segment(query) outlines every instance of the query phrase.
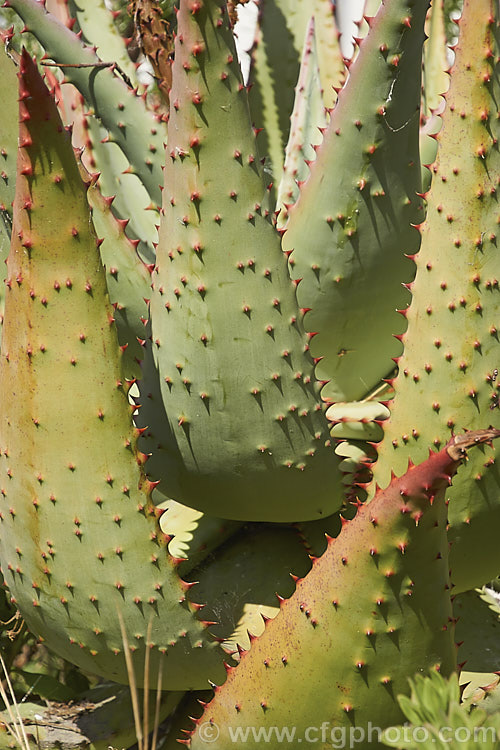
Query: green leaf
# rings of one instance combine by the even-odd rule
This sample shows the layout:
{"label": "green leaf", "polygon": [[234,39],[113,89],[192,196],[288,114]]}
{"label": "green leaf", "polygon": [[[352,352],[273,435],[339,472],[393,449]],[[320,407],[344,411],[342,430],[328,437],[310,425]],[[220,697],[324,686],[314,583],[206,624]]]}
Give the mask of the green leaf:
{"label": "green leaf", "polygon": [[207,0],[195,14],[181,4],[178,20],[168,136],[163,210],[156,266],[152,274],[150,359],[145,360],[139,424],[146,429],[143,443],[151,477],[162,480],[161,491],[173,499],[207,513],[235,520],[286,521],[309,520],[333,513],[340,507],[343,489],[337,469],[339,461],[333,449],[297,304],[278,234],[262,205],[265,189],[256,154],[255,138],[249,116],[247,96],[236,59],[233,36],[222,0]]}
{"label": "green leaf", "polygon": [[262,4],[256,45],[253,51],[253,59],[250,74],[250,102],[253,120],[257,126],[264,129],[259,139],[259,149],[266,160],[266,168],[277,183],[281,178],[286,144],[289,138],[290,120],[294,104],[293,88],[297,83],[303,46],[310,17],[314,16],[317,33],[317,46],[318,62],[324,106],[332,108],[336,100],[335,87],[340,87],[344,78],[344,67],[331,0],[309,0],[303,3],[292,0],[266,0]]}
{"label": "green leaf", "polygon": [[410,298],[402,283],[411,281],[415,268],[408,257],[418,249],[418,234],[411,224],[418,224],[422,218],[422,206],[417,194],[420,188],[419,135],[420,81],[424,23],[428,3],[409,1],[382,5],[350,70],[349,77],[331,117],[324,139],[298,201],[291,209],[282,247],[290,256],[291,275],[297,282],[297,299],[300,307],[306,310],[304,325],[311,335],[311,354],[320,360],[316,367],[316,377],[323,382],[322,397],[330,402],[360,400],[393,370],[393,357],[401,353],[401,344],[392,336],[403,332],[406,323],[396,310],[406,308]]}
{"label": "green leaf", "polygon": [[[427,222],[421,227],[422,247],[416,258],[418,273],[411,289],[413,299],[407,315],[408,329],[403,338],[404,354],[398,363],[399,374],[395,384],[395,399],[388,405],[392,416],[384,425],[385,435],[374,470],[374,482],[386,487],[393,470],[397,475],[404,471],[409,459],[419,463],[428,453],[430,447],[443,445],[452,433],[489,424],[500,425],[497,372],[499,364],[498,311],[500,267],[498,257],[498,192],[500,121],[498,117],[500,36],[497,1],[491,0],[466,0],[460,26],[460,35],[439,141],[439,152],[428,200]],[[493,448],[485,447],[473,456],[448,493],[451,578],[457,593],[485,583],[499,573],[500,559],[497,530],[500,519],[500,481]],[[491,59],[484,50],[493,50]]]}
{"label": "green leaf", "polygon": [[411,698],[399,695],[398,699],[401,707],[410,724],[388,728],[383,732],[382,741],[385,746],[399,748],[403,747],[407,750],[445,750],[449,748],[453,750],[475,750],[480,747],[485,750],[496,750],[500,736],[500,713],[489,717],[485,711],[475,708],[470,715],[467,707],[459,705],[459,688],[456,674],[446,679],[436,671],[427,676],[419,675],[409,680],[411,688]]}
{"label": "green leaf", "polygon": [[165,689],[203,689],[209,678],[222,678],[224,654],[197,616],[194,606],[186,599],[187,585],[180,579],[150,498],[152,487],[140,469],[146,457],[138,452],[115,326],[86,195],[88,186],[82,182],[69,138],[58,116],[56,106],[28,53],[23,54],[20,83],[20,147],[15,199],[13,240],[7,266],[7,296],[0,366],[0,381],[3,397],[0,406],[0,475],[12,511],[1,517],[1,564],[12,599],[33,633],[43,638],[48,648],[87,671],[100,674],[116,681],[129,682],[119,617],[136,648],[132,655],[139,685],[144,681],[144,657],[147,649],[151,657],[150,682],[155,687],[161,661],[169,659],[162,678]]}
{"label": "green leaf", "polygon": [[161,204],[160,185],[162,181],[161,169],[163,158],[165,132],[163,123],[148,110],[143,102],[110,67],[100,67],[102,60],[91,50],[83,45],[78,37],[51,15],[36,0],[9,0],[9,5],[22,17],[28,30],[32,32],[53,60],[58,64],[63,65],[65,77],[79,89],[89,107],[112,135],[141,179],[154,203]]}

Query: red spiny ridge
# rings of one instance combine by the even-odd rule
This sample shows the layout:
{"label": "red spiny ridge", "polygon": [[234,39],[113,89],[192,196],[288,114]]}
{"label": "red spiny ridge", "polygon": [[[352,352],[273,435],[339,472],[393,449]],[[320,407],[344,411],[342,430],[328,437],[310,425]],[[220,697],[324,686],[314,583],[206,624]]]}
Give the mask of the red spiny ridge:
{"label": "red spiny ridge", "polygon": [[[337,539],[329,540],[326,552],[318,559],[305,579],[298,581],[294,596],[282,602],[279,616],[268,622],[264,633],[241,658],[240,664],[229,671],[226,681],[216,692],[190,736],[190,749],[198,750],[204,746],[204,728],[211,724],[218,726],[219,736],[212,746],[217,750],[230,749],[232,741],[227,727],[260,728],[295,726],[298,738],[303,738],[307,728],[327,722],[328,727],[363,727],[367,732],[369,723],[381,728],[404,721],[396,695],[409,693],[407,675],[437,669],[446,677],[456,669],[454,630],[449,587],[445,492],[467,448],[500,436],[500,431],[491,429],[463,435],[451,440],[446,447],[417,466],[412,466],[399,478],[394,477],[386,490],[379,490],[370,504],[362,506],[353,520],[346,523]],[[249,730],[247,746],[253,748],[260,747],[260,740]],[[300,680],[300,691],[289,689]]]}

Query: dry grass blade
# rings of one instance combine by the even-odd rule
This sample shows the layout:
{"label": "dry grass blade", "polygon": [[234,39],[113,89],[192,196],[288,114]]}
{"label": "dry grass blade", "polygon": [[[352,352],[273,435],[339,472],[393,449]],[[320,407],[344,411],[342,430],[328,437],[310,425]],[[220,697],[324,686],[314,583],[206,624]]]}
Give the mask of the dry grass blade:
{"label": "dry grass blade", "polygon": [[[0,681],[0,693],[13,726],[6,725],[9,732],[14,736],[20,747],[24,750],[31,750],[28,739],[12,686],[3,657],[0,655],[0,661],[11,697],[11,704],[1,680]],[[12,709],[14,706],[15,714]]]}
{"label": "dry grass blade", "polygon": [[157,686],[155,710],[154,728],[151,746],[151,750],[156,750],[160,717],[160,711],[162,692],[163,667],[164,659],[164,652],[161,652],[158,673]]}
{"label": "dry grass blade", "polygon": [[144,750],[144,739],[141,725],[138,692],[132,660],[123,618],[121,613],[118,609],[118,616],[124,649],[125,658],[130,690],[137,742],[138,746],[138,750]]}
{"label": "dry grass blade", "polygon": [[3,685],[0,680],[0,695],[3,700],[11,722],[11,725],[5,724],[7,730],[14,738],[22,749],[24,745],[22,737],[19,733],[16,718],[12,712],[12,709]]}
{"label": "dry grass blade", "polygon": [[144,737],[143,750],[148,750],[149,726],[149,688],[150,666],[152,621],[150,618],[147,631],[146,646],[144,668],[144,685],[143,708],[143,733]]}

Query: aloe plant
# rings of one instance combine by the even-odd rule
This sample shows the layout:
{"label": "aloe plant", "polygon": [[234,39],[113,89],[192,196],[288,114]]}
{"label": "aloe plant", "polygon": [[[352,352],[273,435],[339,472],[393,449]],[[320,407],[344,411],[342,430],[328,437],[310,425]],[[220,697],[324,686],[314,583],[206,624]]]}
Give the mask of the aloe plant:
{"label": "aloe plant", "polygon": [[[453,67],[447,75],[444,5],[428,0],[387,0],[370,4],[352,60],[342,61],[331,2],[262,2],[250,93],[241,75],[233,32],[237,4],[214,0],[180,0],[177,7],[138,0],[131,5],[134,45],[150,57],[153,85],[141,84],[111,13],[99,3],[41,5],[33,0],[8,0],[15,27],[3,32],[2,83],[9,112],[15,107],[14,80],[17,63],[19,115],[7,117],[1,127],[3,250],[8,250],[0,366],[0,561],[10,601],[47,648],[86,672],[125,684],[134,668],[140,686],[172,692],[169,744],[183,736],[190,747],[230,748],[235,726],[255,748],[263,738],[251,732],[292,726],[301,742],[310,727],[385,728],[402,722],[413,675],[438,669],[445,678],[457,672],[454,596],[496,578],[500,565],[496,528],[500,505],[493,439],[499,435],[498,264],[499,17],[495,0],[465,0]],[[18,42],[30,31],[46,54],[35,59]],[[427,170],[419,154],[433,132],[438,154]],[[438,101],[447,76],[451,80],[443,107]],[[326,730],[315,741],[331,747]]]}
{"label": "aloe plant", "polygon": [[[383,734],[384,745],[391,747],[400,747],[402,739],[407,748],[443,748],[476,747],[493,748],[497,747],[499,713],[495,713],[490,719],[488,712],[473,705],[473,710],[469,712],[466,706],[460,705],[459,687],[455,679],[451,678],[447,681],[436,672],[426,679],[419,674],[411,684],[411,699],[403,695],[400,700],[405,716],[411,723],[404,726],[390,728]],[[489,688],[493,693],[493,685]]]}

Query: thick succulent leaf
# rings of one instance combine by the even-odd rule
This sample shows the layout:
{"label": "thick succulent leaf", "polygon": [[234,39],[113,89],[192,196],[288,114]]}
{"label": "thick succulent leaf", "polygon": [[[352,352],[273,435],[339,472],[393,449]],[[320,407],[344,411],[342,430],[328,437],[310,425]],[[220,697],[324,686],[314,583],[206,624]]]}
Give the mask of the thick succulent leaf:
{"label": "thick succulent leaf", "polygon": [[316,521],[304,522],[293,524],[299,533],[308,552],[312,558],[321,556],[326,550],[328,546],[328,539],[331,537],[336,538],[339,534],[343,525],[342,518],[347,517],[352,518],[355,514],[355,509],[352,505],[347,508],[343,508],[342,512],[338,512],[326,518]]}
{"label": "thick succulent leaf", "polygon": [[500,734],[500,715],[489,717],[484,710],[477,709],[469,714],[467,707],[460,705],[458,680],[454,674],[447,680],[437,673],[433,673],[429,676],[419,674],[410,680],[411,697],[401,696],[400,702],[406,718],[410,720],[404,726],[394,727],[384,732],[382,739],[384,746],[399,748],[404,744],[405,750],[447,750],[447,748],[464,748],[464,750],[475,750],[480,747],[486,750],[495,750],[498,746],[498,738]]}
{"label": "thick succulent leaf", "polygon": [[[10,244],[10,237],[11,233],[6,225],[0,217],[0,264],[4,263],[8,255]],[[5,291],[3,282],[5,274],[4,271],[0,276],[0,337],[3,323],[4,307]],[[0,265],[0,267],[3,271],[3,265]]]}
{"label": "thick succulent leaf", "polygon": [[342,482],[345,486],[345,496],[346,500],[353,500],[356,498],[365,499],[360,489],[359,484],[364,484],[370,481],[371,475],[366,467],[376,459],[376,453],[375,449],[364,441],[351,440],[344,440],[336,449],[336,454],[343,459],[338,467],[343,474]]}
{"label": "thick succulent leaf", "polygon": [[259,140],[259,148],[275,180],[279,181],[283,169],[284,155],[290,128],[290,119],[294,103],[293,89],[298,79],[303,44],[310,18],[314,16],[317,32],[317,45],[318,63],[325,107],[332,107],[336,100],[335,88],[342,84],[344,76],[344,65],[339,44],[332,3],[328,0],[310,0],[306,3],[293,0],[265,0],[261,4],[260,20],[250,75],[252,86],[250,97],[252,116],[257,126],[264,129]]}
{"label": "thick succulent leaf", "polygon": [[449,68],[448,57],[448,52],[444,16],[444,0],[434,0],[431,6],[426,27],[428,38],[424,46],[423,85],[423,89],[425,104],[425,114],[428,118],[430,113],[440,107],[443,95],[448,90],[449,82],[449,77],[446,72]]}
{"label": "thick succulent leaf", "polygon": [[455,634],[455,638],[458,644],[457,659],[461,666],[460,681],[462,688],[462,700],[468,706],[481,705],[489,714],[498,704],[499,695],[495,685],[498,678],[496,674],[500,669],[500,616],[499,602],[487,588],[460,593],[453,598],[453,606],[454,616],[457,620]]}
{"label": "thick succulent leaf", "polygon": [[120,346],[126,347],[122,361],[123,372],[126,378],[140,377],[141,371],[139,363],[143,357],[143,344],[146,333],[145,325],[149,314],[147,300],[149,299],[151,282],[150,271],[139,257],[133,243],[126,236],[123,225],[116,220],[111,211],[111,202],[103,197],[95,182],[86,192],[92,212],[92,220],[98,237],[102,239],[100,246],[101,259],[106,271],[106,280],[109,297],[114,309],[114,314]]}
{"label": "thick succulent leaf", "polygon": [[169,721],[166,736],[162,737],[162,750],[179,750],[179,741],[186,742],[185,738],[186,736],[184,728],[189,721],[188,717],[199,717],[204,709],[202,707],[213,695],[212,691],[197,691],[185,694],[177,709]]}
{"label": "thick succulent leaf", "polygon": [[203,616],[218,623],[210,629],[215,635],[224,639],[223,646],[233,653],[238,648],[249,649],[251,636],[260,636],[264,630],[263,617],[275,617],[279,611],[278,595],[289,598],[296,588],[292,575],[302,578],[310,571],[311,563],[308,553],[297,531],[293,528],[258,525],[249,525],[242,528],[240,532],[229,539],[223,547],[219,547],[216,555],[206,558],[201,565],[190,573],[188,580],[198,581],[197,595],[208,604],[203,609]]}
{"label": "thick succulent leaf", "polygon": [[324,105],[328,109],[333,107],[337,98],[336,89],[344,82],[345,68],[339,41],[339,34],[332,6],[331,0],[313,0],[306,3],[302,2],[296,3],[291,0],[278,0],[278,4],[286,18],[288,26],[294,38],[297,49],[300,55],[307,27],[311,16],[315,19],[315,29],[318,64]]}
{"label": "thick succulent leaf", "polygon": [[[102,128],[93,117],[85,118],[83,111],[83,98],[72,84],[57,84],[54,91],[61,116],[71,127],[73,147],[82,151],[81,158],[84,165],[94,173],[97,168],[105,170],[98,176],[94,174],[91,186],[87,192],[87,198],[92,211],[93,224],[101,241],[100,247],[101,259],[107,271],[106,277],[108,292],[114,311],[120,345],[126,348],[122,362],[124,375],[128,378],[139,377],[142,372],[138,363],[144,356],[141,344],[146,335],[145,323],[148,317],[148,300],[150,296],[150,270],[137,254],[141,242],[129,240],[126,232],[130,233],[128,221],[115,218],[114,203],[119,196],[104,198],[100,189],[101,183],[109,187],[110,179],[115,187],[125,182],[134,181],[148,201],[149,197],[136,176],[120,174],[125,157],[116,144],[99,142],[97,152],[105,157],[96,162],[94,149],[89,137],[91,131],[100,133]],[[141,211],[140,193],[138,189],[135,194],[135,217],[134,228],[151,212]],[[125,191],[132,203],[131,190],[120,191],[120,199]],[[144,243],[149,254],[153,251],[152,246]],[[117,158],[109,159],[111,153]],[[71,19],[66,12],[66,21]],[[151,228],[156,235],[154,224]]]}
{"label": "thick succulent leaf", "polygon": [[[237,520],[295,521],[321,517],[337,510],[341,503],[338,461],[331,446],[328,426],[312,375],[313,367],[280,239],[261,207],[264,189],[255,150],[255,139],[249,118],[247,98],[236,59],[231,29],[221,1],[207,0],[193,13],[187,0],[180,6],[173,75],[163,210],[151,301],[152,353],[160,376],[151,386],[146,373],[140,418],[140,426],[147,426],[145,452],[153,454],[147,466],[149,475],[162,481],[162,490],[167,496],[208,513]],[[166,420],[157,401],[159,390]]]}
{"label": "thick succulent leaf", "polygon": [[[199,590],[209,603],[203,611],[205,617],[216,619],[218,624],[212,631],[224,639],[224,646],[232,652],[248,650],[254,640],[264,634],[266,620],[275,618],[280,610],[278,596],[289,598],[295,590],[295,576],[304,577],[311,569],[311,560],[297,531],[291,528],[249,524],[217,551],[217,555],[204,561],[203,565],[189,576],[199,582]],[[183,738],[183,731],[189,723],[188,717],[200,716],[200,710],[193,712],[193,705],[180,707],[180,713],[169,736],[172,742],[177,738]],[[321,538],[325,539],[326,525],[322,522],[309,522],[299,527],[322,527]],[[211,694],[203,699],[211,700]]]}
{"label": "thick succulent leaf", "polygon": [[[14,200],[15,188],[17,153],[17,127],[18,111],[16,66],[8,54],[3,37],[0,52],[0,99],[2,103],[2,117],[0,125],[0,220],[4,225],[10,236],[10,231],[12,223],[12,205]],[[0,257],[2,261],[7,257],[3,253]]]}
{"label": "thick succulent leaf", "polygon": [[444,100],[439,114],[433,113],[420,128],[420,155],[422,167],[421,171],[422,177],[422,191],[427,193],[430,188],[432,181],[432,173],[431,168],[437,156],[438,145],[436,137],[435,137],[441,128],[442,122],[440,115],[444,109]]}
{"label": "thick succulent leaf", "polygon": [[92,50],[84,46],[78,37],[51,15],[35,0],[9,0],[9,4],[22,18],[27,29],[32,32],[55,63],[63,65],[67,80],[74,84],[84,97],[87,105],[103,123],[126,156],[132,168],[139,176],[155,205],[161,203],[160,186],[162,182],[161,168],[163,161],[165,130],[164,126],[153,113],[146,109],[144,101],[109,67],[99,67],[102,61]]}
{"label": "thick succulent leaf", "polygon": [[[9,252],[12,223],[12,204],[14,199],[17,155],[17,125],[18,113],[16,68],[14,62],[10,59],[3,42],[0,51],[0,100],[2,104],[3,115],[0,124],[0,338],[2,327],[4,304],[4,288],[3,281],[5,277],[4,264]],[[7,40],[2,37],[2,42]]]}
{"label": "thick succulent leaf", "polygon": [[[327,550],[314,564],[308,575],[298,582],[295,593],[281,604],[280,611],[235,667],[229,669],[225,684],[218,688],[189,740],[191,750],[203,748],[204,726],[215,724],[221,733],[212,746],[218,750],[232,747],[228,728],[295,727],[296,737],[304,738],[308,726],[321,726],[326,719],[331,727],[384,727],[403,719],[396,695],[408,693],[408,675],[438,667],[445,677],[456,669],[447,555],[445,488],[457,468],[457,447],[453,443],[418,466],[411,466],[403,476],[393,479],[387,490],[379,491],[370,504],[362,506],[353,520],[345,524],[339,537],[329,541]],[[251,731],[245,744],[252,749],[261,745]],[[300,690],[290,690],[294,684],[300,684]]]}
{"label": "thick succulent leaf", "polygon": [[500,714],[500,678],[497,674],[492,674],[488,683],[482,682],[481,686],[477,687],[466,700],[467,704],[473,708],[478,707],[490,714]]}
{"label": "thick succulent leaf", "polygon": [[368,400],[367,401],[343,403],[339,402],[329,407],[327,411],[327,417],[333,424],[331,431],[332,436],[338,438],[374,441],[380,441],[384,435],[381,423],[389,417],[389,412],[383,403]]}
{"label": "thick succulent leaf", "polygon": [[[118,145],[110,140],[109,132],[103,127],[102,123],[89,113],[83,97],[73,85],[67,82],[61,84],[57,81],[57,89],[58,109],[65,124],[72,126],[72,144],[77,149],[83,149],[81,159],[88,172],[99,174],[98,185],[105,197],[114,197],[112,212],[119,220],[127,220],[126,235],[133,240],[139,240],[138,251],[141,257],[148,263],[153,262],[155,255],[153,243],[157,242],[157,226],[159,222],[159,215],[148,192],[137,174],[134,174],[124,153]],[[61,0],[47,0],[46,9],[68,28],[72,28],[75,20],[69,13],[69,4]]]}
{"label": "thick succulent leaf", "polygon": [[381,4],[381,0],[366,0],[364,8],[364,16],[370,18],[375,16],[379,9]]}
{"label": "thick succulent leaf", "polygon": [[[443,724],[449,717],[450,704],[458,707],[460,694],[457,677],[453,674],[448,680],[438,673],[434,672],[429,675],[417,675],[414,680],[410,677],[411,697],[401,696],[401,704],[406,718],[413,723],[422,725]],[[442,748],[441,743],[437,747]]]}
{"label": "thick succulent leaf", "polygon": [[381,8],[350,70],[350,75],[334,110],[322,145],[298,201],[291,209],[283,244],[284,250],[289,252],[293,278],[298,279],[297,296],[300,307],[308,311],[303,322],[312,335],[311,354],[321,359],[316,368],[317,379],[328,382],[321,392],[324,399],[335,401],[350,401],[362,398],[394,367],[391,358],[401,352],[401,345],[392,335],[404,331],[404,322],[395,309],[406,307],[410,297],[401,284],[411,280],[415,267],[406,256],[417,250],[419,234],[410,226],[423,218],[421,202],[417,195],[420,183],[419,138],[420,78],[424,23],[428,2],[418,0],[388,0]]}
{"label": "thick succulent leaf", "polygon": [[449,76],[447,72],[449,68],[447,39],[446,35],[444,9],[444,0],[440,0],[431,4],[426,25],[428,37],[424,45],[423,82],[423,108],[420,135],[420,151],[422,167],[422,189],[424,193],[430,189],[432,177],[430,166],[435,160],[437,155],[437,141],[434,136],[439,132],[442,124],[441,115],[444,109],[445,104],[443,96],[447,92],[449,85]]}
{"label": "thick succulent leaf", "polygon": [[[400,472],[409,458],[418,463],[431,445],[442,445],[453,430],[472,429],[481,424],[499,424],[499,340],[500,266],[497,247],[498,241],[500,167],[498,102],[500,98],[498,4],[492,0],[469,1],[465,3],[459,42],[439,142],[439,152],[428,202],[428,218],[422,229],[422,249],[417,257],[418,273],[412,288],[413,299],[408,315],[408,330],[403,339],[405,351],[399,363],[399,375],[395,383],[396,399],[390,404],[391,418],[384,426],[385,435],[374,470],[374,479],[381,487],[389,484],[391,471]],[[491,581],[500,568],[500,550],[497,533],[500,522],[500,479],[493,449],[485,448],[474,455],[448,495],[450,528],[452,581],[460,591]]]}
{"label": "thick succulent leaf", "polygon": [[[122,359],[123,373],[127,378],[139,377],[142,372],[138,363],[144,356],[141,344],[146,334],[145,323],[148,317],[148,301],[150,294],[150,270],[137,254],[141,244],[138,240],[132,241],[128,239],[130,221],[120,218],[116,219],[114,207],[116,198],[121,205],[123,193],[132,197],[131,190],[120,191],[120,196],[102,197],[101,185],[117,187],[126,181],[130,187],[130,180],[140,187],[147,203],[149,197],[136,176],[120,174],[127,163],[123,153],[115,143],[98,143],[97,153],[103,157],[97,162],[90,133],[100,136],[103,129],[93,117],[84,115],[83,98],[71,83],[60,85],[56,81],[54,92],[61,117],[71,128],[73,148],[81,151],[80,158],[85,167],[93,173],[92,184],[87,192],[87,199],[92,212],[93,223],[101,242],[100,247],[101,260],[105,266],[108,292],[114,311],[120,345],[126,348]],[[141,211],[141,193],[137,189],[135,196],[134,228],[149,212]],[[70,17],[65,6],[55,8],[69,24]],[[154,249],[146,245],[146,253]],[[100,169],[100,175],[94,173],[96,169]],[[151,230],[156,234],[154,225]]]}
{"label": "thick succulent leaf", "polygon": [[151,628],[151,685],[155,685],[159,662],[165,653],[164,687],[170,689],[204,688],[208,678],[223,672],[221,652],[186,598],[187,585],[180,579],[167,549],[150,496],[151,487],[139,468],[145,457],[137,452],[128,399],[122,380],[117,336],[107,296],[106,280],[88,210],[85,184],[81,181],[71,145],[51,98],[29,56],[24,53],[20,89],[20,138],[12,246],[8,261],[6,311],[0,363],[0,382],[3,394],[0,417],[1,566],[13,600],[33,633],[42,637],[49,648],[84,669],[124,683],[128,681],[119,617],[121,612],[125,628],[134,645],[133,660],[141,677],[149,624]]}
{"label": "thick succulent leaf", "polygon": [[[241,527],[241,523],[207,515],[169,499],[163,499],[156,506],[164,512],[160,517],[160,527],[167,536],[171,537],[168,547],[169,553],[177,560],[179,574],[185,576],[190,573],[192,569],[200,565],[204,559],[226,542],[228,538],[234,536]],[[162,498],[161,494],[156,490],[153,499]]]}
{"label": "thick succulent leaf", "polygon": [[45,7],[47,11],[68,28],[78,33],[79,29],[76,19],[70,14],[69,3],[64,0],[45,0]]}
{"label": "thick succulent leaf", "polygon": [[422,123],[420,131],[420,151],[422,167],[422,190],[426,193],[431,187],[432,173],[429,167],[435,160],[437,153],[437,141],[434,136],[439,132],[442,124],[441,115],[445,104],[443,97],[449,86],[449,76],[447,72],[449,67],[447,42],[444,18],[444,0],[432,3],[427,19],[426,30],[428,37],[424,45],[423,84],[423,102]]}
{"label": "thick succulent leaf", "polygon": [[445,23],[447,38],[449,43],[455,43],[458,33],[458,25],[459,21],[458,19],[462,10],[464,0],[444,0],[444,7]]}
{"label": "thick succulent leaf", "polygon": [[96,118],[90,116],[85,118],[86,127],[84,129],[86,134],[84,158],[90,161],[92,170],[99,173],[99,186],[104,196],[113,197],[112,212],[120,221],[127,221],[126,234],[130,239],[139,241],[137,251],[146,263],[154,263],[155,253],[154,247],[158,239],[159,211],[151,202],[151,198],[139,176],[132,171],[123,151],[114,142],[110,141],[107,133]]}
{"label": "thick succulent leaf", "polygon": [[76,19],[78,26],[82,33],[82,40],[91,47],[95,47],[98,57],[104,61],[114,61],[128,78],[135,88],[139,85],[136,67],[129,57],[124,39],[120,36],[114,23],[112,13],[105,4],[104,0],[69,0],[69,10],[72,18]]}
{"label": "thick succulent leaf", "polygon": [[384,404],[372,399],[360,402],[336,403],[328,408],[327,415],[332,425],[330,432],[333,438],[341,441],[336,450],[336,454],[344,458],[339,467],[343,474],[343,482],[346,487],[346,499],[352,499],[356,496],[364,500],[364,491],[360,489],[360,485],[364,486],[371,478],[369,467],[377,456],[373,443],[381,440],[383,436],[383,423],[389,417],[389,412]]}
{"label": "thick succulent leaf", "polygon": [[295,91],[295,99],[288,142],[286,148],[284,168],[277,194],[277,209],[280,213],[276,222],[280,228],[285,224],[288,216],[288,206],[296,202],[299,195],[299,183],[304,182],[309,173],[308,163],[316,158],[314,146],[318,146],[322,139],[320,128],[325,128],[327,123],[326,112],[323,101],[319,70],[314,17],[312,17],[307,30],[298,81]]}
{"label": "thick succulent leaf", "polygon": [[[123,221],[127,220],[126,235],[133,240],[139,240],[137,251],[145,262],[152,263],[155,256],[154,245],[157,241],[157,227],[159,223],[159,213],[139,175],[135,173],[122,149],[110,139],[110,135],[101,122],[89,113],[82,96],[72,84],[66,83],[60,87],[62,97],[58,104],[60,111],[64,103],[63,118],[66,123],[71,123],[73,130],[72,141],[75,148],[83,148],[82,161],[90,173],[99,173],[98,184],[103,196],[114,198],[111,209],[114,216]],[[101,54],[102,59],[119,60],[121,69],[134,81],[135,67],[130,61],[128,67],[120,58],[124,55],[128,58],[124,42],[115,31],[112,35],[113,20],[104,5],[95,17],[94,12],[98,5],[98,0],[93,0],[90,7],[87,2],[77,15],[88,35],[95,29],[95,21],[103,12],[102,24],[97,24],[101,30],[99,37],[105,49],[109,50],[107,55]],[[69,13],[69,4],[64,3],[58,10],[58,18],[70,27],[75,19]]]}
{"label": "thick succulent leaf", "polygon": [[376,15],[382,3],[382,0],[365,0],[364,6],[362,0],[358,0],[353,7],[352,3],[344,2],[335,2],[335,12],[339,29],[342,29],[341,38],[342,51],[346,56],[346,62],[349,67],[357,56],[361,40],[365,38],[369,31],[373,17]]}
{"label": "thick succulent leaf", "polygon": [[487,597],[479,590],[473,590],[456,595],[453,600],[453,608],[454,616],[457,620],[455,633],[456,641],[460,644],[457,653],[457,661],[464,666],[461,675],[461,683],[468,682],[467,673],[482,673],[481,684],[485,685],[491,682],[490,674],[500,669],[500,619],[498,613],[491,610],[488,605]]}
{"label": "thick succulent leaf", "polygon": [[499,578],[492,582],[488,585],[479,590],[481,593],[481,599],[486,602],[491,611],[495,614],[500,618],[500,595],[498,591],[498,586]]}

